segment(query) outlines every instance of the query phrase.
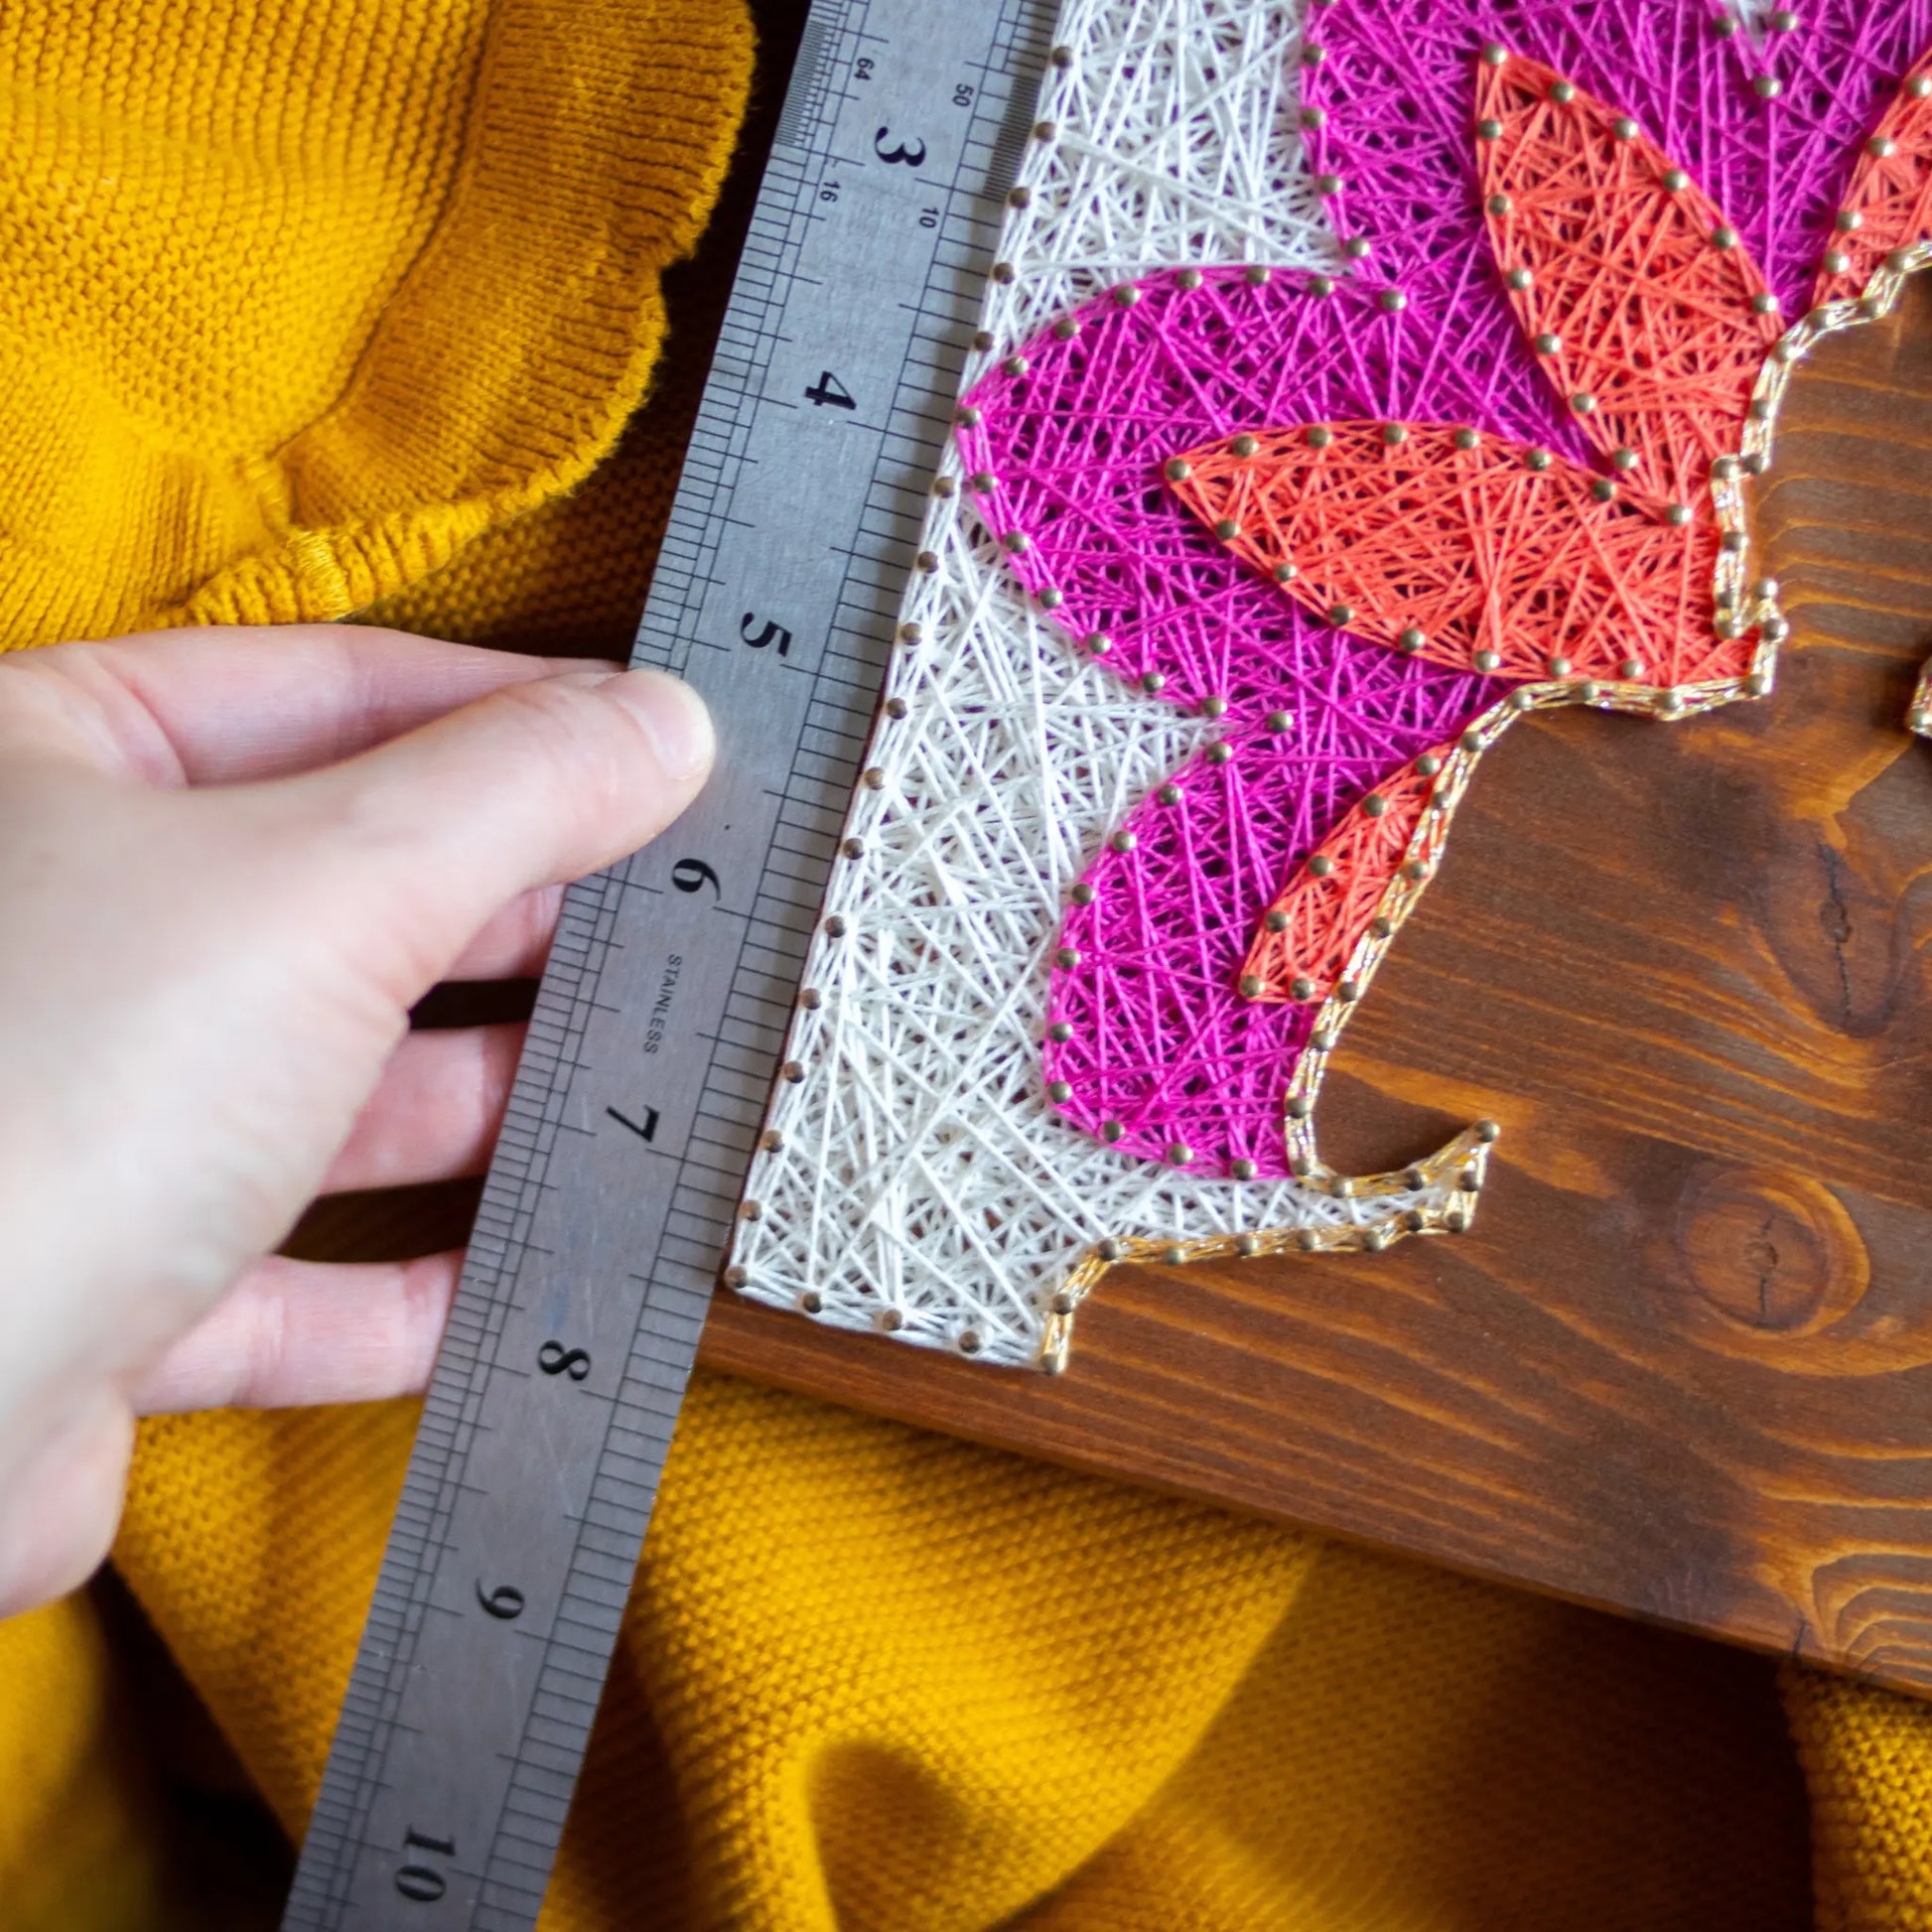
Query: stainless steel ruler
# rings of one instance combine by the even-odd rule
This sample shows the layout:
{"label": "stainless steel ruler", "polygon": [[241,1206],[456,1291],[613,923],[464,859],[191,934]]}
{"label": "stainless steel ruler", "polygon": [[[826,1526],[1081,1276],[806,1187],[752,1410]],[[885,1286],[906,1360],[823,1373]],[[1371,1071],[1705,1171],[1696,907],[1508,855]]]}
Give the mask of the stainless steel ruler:
{"label": "stainless steel ruler", "polygon": [[722,740],[717,771],[702,797],[657,845],[569,893],[286,1914],[285,1928],[530,1928],[540,1908],[877,700],[894,622],[984,290],[1001,212],[1048,50],[1056,0],[814,0],[650,592],[633,660],[683,673],[710,701]]}

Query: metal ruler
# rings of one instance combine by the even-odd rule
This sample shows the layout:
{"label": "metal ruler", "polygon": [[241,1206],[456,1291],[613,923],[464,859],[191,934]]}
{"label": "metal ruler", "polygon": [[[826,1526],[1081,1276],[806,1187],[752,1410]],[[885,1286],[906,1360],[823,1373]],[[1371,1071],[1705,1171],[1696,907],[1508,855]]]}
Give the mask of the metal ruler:
{"label": "metal ruler", "polygon": [[720,729],[719,766],[701,799],[647,852],[569,892],[286,1913],[284,1928],[530,1928],[541,1904],[877,701],[890,641],[1050,36],[1056,0],[814,0],[661,551],[633,661],[679,671],[707,697]]}

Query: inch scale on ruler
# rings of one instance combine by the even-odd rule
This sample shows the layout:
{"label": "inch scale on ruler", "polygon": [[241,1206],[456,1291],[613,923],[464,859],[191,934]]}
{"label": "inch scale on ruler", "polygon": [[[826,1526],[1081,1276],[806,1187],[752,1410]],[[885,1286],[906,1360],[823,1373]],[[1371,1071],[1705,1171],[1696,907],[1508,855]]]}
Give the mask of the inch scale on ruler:
{"label": "inch scale on ruler", "polygon": [[685,674],[710,702],[721,739],[716,775],[673,830],[628,863],[569,891],[283,1926],[520,1930],[535,1924],[841,828],[868,738],[901,596],[1057,7],[1048,0],[814,0],[662,547],[633,660]]}

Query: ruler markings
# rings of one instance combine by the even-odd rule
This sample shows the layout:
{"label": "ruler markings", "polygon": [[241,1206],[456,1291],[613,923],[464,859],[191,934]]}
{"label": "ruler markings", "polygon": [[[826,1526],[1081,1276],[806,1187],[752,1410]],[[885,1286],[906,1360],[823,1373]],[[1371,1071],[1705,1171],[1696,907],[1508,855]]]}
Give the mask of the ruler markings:
{"label": "ruler markings", "polygon": [[997,224],[987,201],[1023,141],[1052,14],[1046,0],[818,0],[807,25],[633,658],[688,673],[714,702],[724,753],[706,796],[656,848],[568,893],[518,1078],[285,1923],[290,1928],[474,1925],[527,1932],[541,1900],[726,1235],[872,717],[896,609]]}

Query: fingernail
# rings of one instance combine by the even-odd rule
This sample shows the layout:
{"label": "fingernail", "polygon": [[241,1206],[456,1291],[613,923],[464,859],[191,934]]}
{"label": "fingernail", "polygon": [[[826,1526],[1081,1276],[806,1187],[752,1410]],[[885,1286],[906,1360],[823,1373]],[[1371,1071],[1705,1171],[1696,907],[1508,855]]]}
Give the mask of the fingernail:
{"label": "fingernail", "polygon": [[667,777],[685,779],[709,764],[715,743],[708,711],[698,694],[680,680],[657,670],[639,669],[612,677],[601,687],[609,697],[624,705],[641,725]]}

